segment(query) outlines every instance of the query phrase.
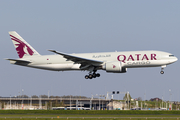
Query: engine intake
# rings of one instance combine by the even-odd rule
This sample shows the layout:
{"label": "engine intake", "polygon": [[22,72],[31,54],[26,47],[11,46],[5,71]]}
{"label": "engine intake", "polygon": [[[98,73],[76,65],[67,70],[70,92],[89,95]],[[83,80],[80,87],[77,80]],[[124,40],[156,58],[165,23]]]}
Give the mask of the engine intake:
{"label": "engine intake", "polygon": [[127,72],[127,68],[122,67],[122,62],[117,61],[115,62],[109,62],[105,63],[104,67],[103,65],[103,70],[106,70],[106,72],[119,73],[123,73]]}

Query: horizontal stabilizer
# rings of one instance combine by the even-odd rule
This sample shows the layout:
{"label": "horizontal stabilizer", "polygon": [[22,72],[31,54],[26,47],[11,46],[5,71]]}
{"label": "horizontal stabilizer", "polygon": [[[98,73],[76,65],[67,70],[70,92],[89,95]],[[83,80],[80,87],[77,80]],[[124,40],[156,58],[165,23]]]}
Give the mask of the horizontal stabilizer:
{"label": "horizontal stabilizer", "polygon": [[25,60],[13,59],[6,59],[6,60],[18,62],[25,63],[32,63],[29,61]]}

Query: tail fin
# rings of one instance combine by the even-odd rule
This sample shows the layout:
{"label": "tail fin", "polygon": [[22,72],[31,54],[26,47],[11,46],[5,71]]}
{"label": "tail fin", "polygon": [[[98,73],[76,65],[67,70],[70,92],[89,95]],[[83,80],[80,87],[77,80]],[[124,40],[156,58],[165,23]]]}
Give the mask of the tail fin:
{"label": "tail fin", "polygon": [[16,49],[17,53],[19,56],[19,58],[28,57],[29,56],[40,55],[37,51],[26,42],[19,34],[14,31],[10,31],[9,34]]}

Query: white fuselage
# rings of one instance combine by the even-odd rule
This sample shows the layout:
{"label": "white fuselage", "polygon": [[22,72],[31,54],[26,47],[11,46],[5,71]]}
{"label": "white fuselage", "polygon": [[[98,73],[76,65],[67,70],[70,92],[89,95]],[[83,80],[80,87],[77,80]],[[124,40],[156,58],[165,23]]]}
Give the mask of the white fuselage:
{"label": "white fuselage", "polygon": [[[93,53],[73,54],[70,55],[93,60],[101,61],[105,62],[100,65],[96,65],[94,66],[99,66],[99,69],[103,69],[104,64],[108,63],[109,62],[121,62],[122,67],[124,68],[128,68],[147,67],[157,67],[167,65],[173,63],[177,61],[177,58],[173,55],[169,53],[165,52],[157,51],[129,51],[125,52],[113,52]],[[26,60],[30,61],[30,63],[26,64],[19,62],[11,61],[12,64],[22,65],[24,66],[42,69],[49,70],[59,71],[74,70],[83,70],[81,69],[80,68],[81,64],[77,63],[75,63],[72,61],[68,61],[67,59],[60,55],[45,55],[43,56],[34,56],[21,58],[20,60]]]}

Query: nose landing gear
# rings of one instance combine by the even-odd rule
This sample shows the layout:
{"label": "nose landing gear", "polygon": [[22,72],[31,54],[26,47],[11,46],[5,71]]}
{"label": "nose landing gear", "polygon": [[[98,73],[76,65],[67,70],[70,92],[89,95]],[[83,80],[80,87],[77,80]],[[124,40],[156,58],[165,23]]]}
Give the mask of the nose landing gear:
{"label": "nose landing gear", "polygon": [[164,74],[164,71],[159,72],[162,74]]}
{"label": "nose landing gear", "polygon": [[161,67],[161,72],[159,73],[164,74],[164,71],[163,71],[166,66],[166,65],[162,66]]}

